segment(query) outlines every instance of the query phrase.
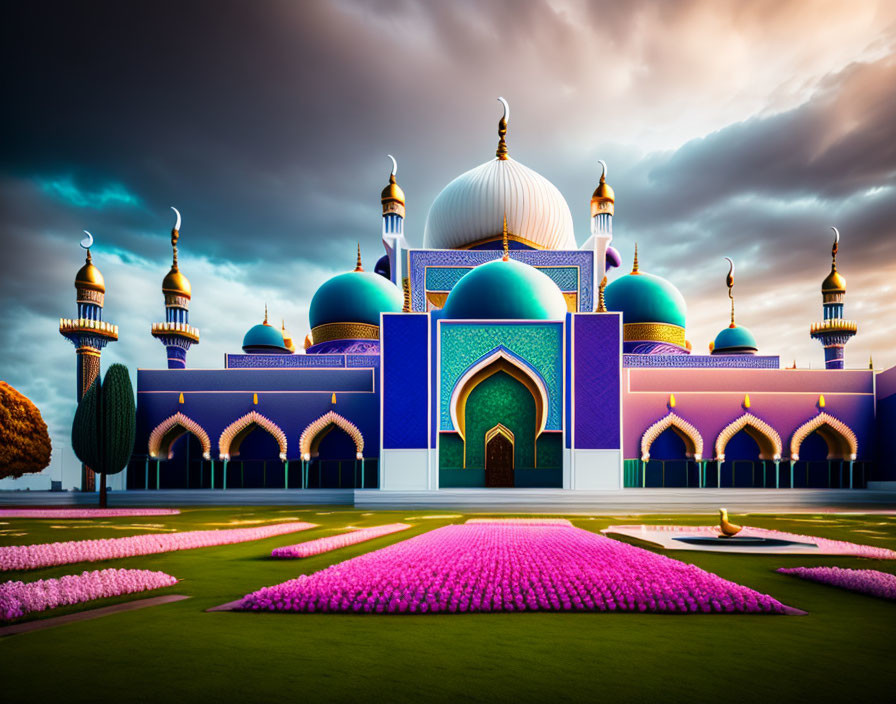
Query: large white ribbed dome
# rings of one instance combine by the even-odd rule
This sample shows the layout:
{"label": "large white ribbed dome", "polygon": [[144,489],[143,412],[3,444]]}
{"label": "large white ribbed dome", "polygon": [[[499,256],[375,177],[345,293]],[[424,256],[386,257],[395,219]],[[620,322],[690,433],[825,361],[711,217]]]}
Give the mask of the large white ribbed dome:
{"label": "large white ribbed dome", "polygon": [[464,249],[486,240],[501,241],[503,220],[506,214],[509,237],[539,249],[570,250],[577,249],[569,206],[557,188],[541,175],[511,158],[495,159],[462,174],[446,186],[436,198],[428,214],[424,235],[424,249]]}

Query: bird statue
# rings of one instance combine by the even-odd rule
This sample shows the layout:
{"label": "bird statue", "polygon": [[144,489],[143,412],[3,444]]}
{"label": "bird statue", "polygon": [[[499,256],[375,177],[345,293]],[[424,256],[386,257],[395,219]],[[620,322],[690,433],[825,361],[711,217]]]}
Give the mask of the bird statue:
{"label": "bird statue", "polygon": [[742,526],[731,523],[728,518],[728,513],[726,508],[720,508],[719,513],[720,517],[719,522],[722,535],[719,537],[724,537],[726,538],[734,536],[742,530]]}

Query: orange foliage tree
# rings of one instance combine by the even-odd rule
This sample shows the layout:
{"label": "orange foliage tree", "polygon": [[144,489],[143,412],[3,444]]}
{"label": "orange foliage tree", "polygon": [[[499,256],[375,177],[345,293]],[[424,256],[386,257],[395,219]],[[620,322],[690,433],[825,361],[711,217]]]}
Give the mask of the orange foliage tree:
{"label": "orange foliage tree", "polygon": [[50,463],[51,443],[46,424],[36,406],[25,396],[5,382],[0,381],[0,479],[8,477],[19,477],[26,473],[40,472]]}

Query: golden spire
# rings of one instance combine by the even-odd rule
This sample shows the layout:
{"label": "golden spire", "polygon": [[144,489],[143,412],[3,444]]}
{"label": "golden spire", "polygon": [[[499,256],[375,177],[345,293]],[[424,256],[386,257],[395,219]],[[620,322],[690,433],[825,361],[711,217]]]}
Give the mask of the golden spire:
{"label": "golden spire", "polygon": [[869,357],[869,369],[872,370],[874,369],[873,360],[873,358],[870,354]]}
{"label": "golden spire", "polygon": [[734,302],[733,291],[734,279],[733,275],[734,269],[734,262],[729,258],[724,256],[724,259],[728,261],[730,266],[729,271],[726,277],[726,284],[728,288],[728,295],[731,302],[731,306],[730,323],[729,327],[732,328],[736,327],[735,321]]}
{"label": "golden spire", "polygon": [[607,283],[607,276],[605,275],[599,286],[599,293],[597,313],[598,312],[602,313],[607,312],[605,301],[605,290]]}
{"label": "golden spire", "polygon": [[357,249],[357,255],[356,266],[354,270],[356,272],[364,272],[362,265],[361,256],[360,244],[358,242]]}
{"label": "golden spire", "polygon": [[636,241],[634,251],[633,268],[630,274],[640,274],[639,270],[638,249],[638,245]]}
{"label": "golden spire", "polygon": [[840,235],[837,227],[832,227],[835,237],[831,252],[832,254],[832,266],[831,271],[822,284],[822,293],[846,293],[846,282],[844,277],[838,272],[836,264],[836,257],[838,249]]}
{"label": "golden spire", "polygon": [[602,167],[602,171],[598,186],[593,193],[591,200],[591,214],[592,218],[603,213],[610,215],[614,214],[615,193],[606,181],[607,168],[606,163],[602,160],[597,160]]}
{"label": "golden spire", "polygon": [[509,104],[502,96],[497,99],[503,104],[504,110],[503,114],[498,124],[498,131],[499,139],[498,146],[496,150],[496,157],[500,160],[507,160],[508,151],[505,139],[507,130],[509,115]]}
{"label": "golden spire", "polygon": [[502,232],[503,254],[503,261],[509,261],[509,250],[508,233],[506,215],[505,211],[503,218]]}

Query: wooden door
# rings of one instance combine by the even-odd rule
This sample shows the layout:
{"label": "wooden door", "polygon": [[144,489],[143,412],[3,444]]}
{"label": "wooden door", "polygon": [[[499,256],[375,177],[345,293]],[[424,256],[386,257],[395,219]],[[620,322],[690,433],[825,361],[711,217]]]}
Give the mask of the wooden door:
{"label": "wooden door", "polygon": [[501,433],[497,433],[488,440],[486,447],[486,457],[485,480],[486,487],[514,487],[514,448],[512,442]]}

